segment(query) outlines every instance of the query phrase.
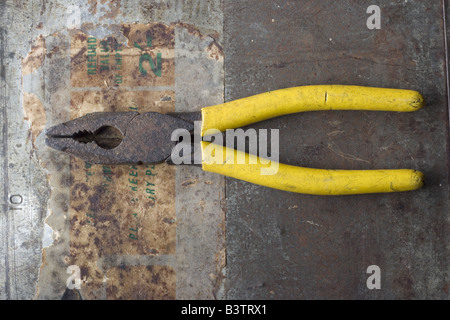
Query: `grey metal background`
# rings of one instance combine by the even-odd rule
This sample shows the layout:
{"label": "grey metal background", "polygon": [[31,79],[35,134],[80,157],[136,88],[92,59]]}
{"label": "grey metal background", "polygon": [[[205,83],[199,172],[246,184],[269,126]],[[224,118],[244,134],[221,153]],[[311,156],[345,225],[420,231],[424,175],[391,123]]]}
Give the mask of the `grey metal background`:
{"label": "grey metal background", "polygon": [[[418,192],[384,195],[367,195],[331,198],[285,193],[227,178],[227,298],[250,299],[395,299],[448,298],[449,255],[448,160],[448,120],[443,13],[443,2],[407,1],[378,1],[382,14],[382,30],[368,30],[366,10],[374,1],[253,1],[224,2],[226,89],[226,101],[270,90],[307,84],[347,84],[414,89],[422,92],[427,102],[426,108],[416,113],[403,114],[360,112],[320,112],[290,116],[268,121],[253,127],[280,129],[280,161],[289,164],[321,168],[352,169],[411,168],[424,171],[427,185]],[[381,290],[368,290],[366,269],[370,264],[381,267]]]}
{"label": "grey metal background", "polygon": [[[203,74],[197,65],[194,75],[189,76],[197,51],[185,47],[186,56],[183,65],[176,65],[180,80],[189,81],[199,76],[202,84],[213,71],[217,87],[223,72],[225,77],[224,98],[228,100],[286,87],[313,84],[348,84],[415,89],[422,92],[427,102],[426,109],[410,114],[357,112],[309,113],[270,120],[253,127],[280,129],[280,161],[296,165],[337,169],[412,168],[425,172],[427,185],[421,190],[413,193],[325,198],[281,192],[226,178],[226,202],[219,202],[223,193],[218,187],[211,192],[220,199],[211,200],[211,206],[226,208],[226,248],[227,258],[225,291],[219,287],[218,296],[209,292],[201,294],[202,285],[209,288],[210,282],[196,282],[185,273],[181,297],[197,297],[241,299],[422,299],[449,299],[449,237],[448,102],[444,15],[444,1],[376,1],[382,11],[382,30],[368,30],[366,9],[373,1],[345,1],[305,0],[300,1],[262,0],[200,2],[191,0],[177,0],[166,5],[161,1],[122,1],[123,14],[115,19],[107,18],[101,23],[188,21],[203,29],[223,29],[224,70],[209,70]],[[34,154],[42,151],[33,149],[21,104],[21,59],[25,57],[37,36],[63,32],[67,6],[71,4],[86,6],[82,1],[59,1],[18,0],[0,2],[0,123],[1,127],[0,160],[0,188],[2,211],[0,223],[0,299],[30,299],[38,295],[38,279],[42,260],[42,248],[53,240],[44,223],[50,191],[47,177]],[[177,82],[178,111],[198,109],[207,99],[199,95],[192,84],[187,88]],[[382,290],[368,290],[366,268],[373,264],[381,266]],[[191,230],[185,225],[178,230],[188,238],[183,250],[201,250],[201,245],[196,236],[202,229]],[[65,66],[48,66],[47,83],[57,83]],[[82,12],[82,22],[97,22],[97,16]],[[176,178],[199,173],[183,167]],[[39,282],[40,287],[52,284],[45,282],[53,275],[49,272]],[[209,7],[203,3],[210,3],[220,13],[209,16]],[[104,37],[110,30],[100,28],[95,32]],[[202,269],[203,260],[197,260],[194,271]],[[185,197],[177,199],[179,208],[189,199]],[[186,221],[195,225],[194,216],[185,215]],[[41,91],[51,94],[51,85]],[[199,288],[189,289],[193,281]],[[220,92],[214,91],[215,103]],[[52,103],[48,94],[45,103]]]}

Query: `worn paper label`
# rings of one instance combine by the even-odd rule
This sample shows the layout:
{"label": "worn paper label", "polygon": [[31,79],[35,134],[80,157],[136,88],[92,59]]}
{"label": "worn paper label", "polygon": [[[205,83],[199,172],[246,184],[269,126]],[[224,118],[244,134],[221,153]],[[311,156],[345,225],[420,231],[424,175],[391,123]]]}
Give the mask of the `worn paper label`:
{"label": "worn paper label", "polygon": [[[40,299],[57,299],[71,296],[86,299],[219,299],[223,294],[225,258],[223,196],[223,177],[203,172],[200,168],[187,166],[176,167],[165,164],[149,165],[104,165],[92,164],[45,147],[43,130],[47,127],[94,112],[170,112],[197,111],[202,107],[223,102],[223,56],[216,31],[202,30],[190,24],[175,22],[171,23],[130,24],[110,25],[111,35],[95,36],[88,28],[38,38],[29,54],[23,61],[23,107],[25,118],[30,124],[29,136],[41,165],[46,171],[51,192],[47,206],[43,251],[36,296]],[[79,288],[75,295],[70,289],[78,282]]]}
{"label": "worn paper label", "polygon": [[[84,281],[83,294],[89,296],[102,289],[105,275],[108,279],[107,298],[133,298],[140,289],[133,290],[133,286],[142,287],[142,279],[149,279],[148,290],[142,298],[175,298],[175,271],[168,266],[112,268],[104,271],[98,261],[112,255],[174,255],[176,242],[175,179],[175,169],[167,164],[151,165],[96,165],[71,157],[70,221],[71,225],[70,250],[71,264],[80,266],[81,277]],[[174,28],[161,24],[139,25],[122,25],[124,34],[128,39],[127,45],[119,44],[114,38],[100,39],[81,33],[73,35],[71,39],[71,84],[78,89],[71,93],[70,117],[75,118],[91,112],[119,111],[134,111],[143,112],[154,111],[163,113],[175,111],[175,91],[146,90],[132,91],[135,87],[174,86]]]}
{"label": "worn paper label", "polygon": [[73,87],[91,87],[120,86],[136,87],[147,86],[173,86],[175,81],[174,26],[157,23],[148,25],[136,24],[126,24],[121,26],[122,32],[127,39],[127,44],[118,43],[116,39],[112,37],[101,39],[80,32],[71,38],[71,83]]}

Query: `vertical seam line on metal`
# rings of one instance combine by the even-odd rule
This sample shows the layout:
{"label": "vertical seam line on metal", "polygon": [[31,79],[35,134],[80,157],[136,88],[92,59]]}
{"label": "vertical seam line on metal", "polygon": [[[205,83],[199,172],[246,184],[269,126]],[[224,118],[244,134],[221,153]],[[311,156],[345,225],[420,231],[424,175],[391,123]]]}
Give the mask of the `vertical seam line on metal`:
{"label": "vertical seam line on metal", "polygon": [[[447,142],[446,146],[447,156],[447,180],[450,185],[450,163],[448,159],[450,159],[450,98],[449,67],[448,39],[447,26],[447,5],[446,0],[442,0],[443,27],[444,41],[444,46],[445,54],[444,52],[445,65],[445,69],[446,89],[447,115]],[[447,202],[447,206],[449,205],[450,187],[449,185],[448,189]],[[448,278],[444,280],[444,281],[448,281]]]}
{"label": "vertical seam line on metal", "polygon": [[5,77],[1,82],[2,98],[2,108],[3,106],[2,115],[3,120],[2,133],[3,146],[2,151],[3,161],[2,165],[3,175],[4,200],[3,211],[5,222],[3,227],[5,231],[4,235],[5,247],[5,295],[7,300],[11,299],[9,269],[9,231],[10,225],[8,207],[8,167],[8,143],[7,139],[8,135],[7,114],[6,69],[4,62],[5,51],[6,43],[5,30],[2,26],[0,29],[0,64],[2,67],[2,72]]}
{"label": "vertical seam line on metal", "polygon": [[[449,93],[450,95],[449,70],[449,65],[448,40],[447,27],[446,10],[447,12],[446,0],[442,0],[443,27],[444,43],[445,74],[446,84],[446,92],[447,114],[447,133],[446,131],[447,139],[447,159],[449,159],[450,153],[450,98]],[[450,169],[447,176],[448,183],[450,183]],[[447,167],[449,168],[450,163],[447,163]]]}

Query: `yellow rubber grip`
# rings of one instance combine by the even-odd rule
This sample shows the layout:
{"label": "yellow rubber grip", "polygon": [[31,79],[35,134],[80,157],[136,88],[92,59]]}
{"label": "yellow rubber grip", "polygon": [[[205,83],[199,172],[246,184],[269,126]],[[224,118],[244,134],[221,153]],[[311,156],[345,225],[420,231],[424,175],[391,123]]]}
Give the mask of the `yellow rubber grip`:
{"label": "yellow rubber grip", "polygon": [[[278,163],[263,164],[258,157],[256,164],[250,164],[250,154],[202,141],[202,167],[204,171],[212,172],[268,187],[291,192],[318,195],[346,195],[411,191],[421,188],[423,184],[424,176],[421,172],[407,169],[391,170],[332,170],[305,168]],[[263,168],[273,174],[261,175]],[[245,158],[244,164],[238,164],[239,157]]]}
{"label": "yellow rubber grip", "polygon": [[333,110],[361,110],[407,112],[415,111],[423,107],[425,101],[419,92],[410,90],[377,88],[354,86],[330,85],[321,85],[317,86],[304,86],[278,90],[228,102],[224,104],[202,108],[202,137],[208,129],[217,129],[221,131],[242,127],[254,123],[287,114],[310,111]]}

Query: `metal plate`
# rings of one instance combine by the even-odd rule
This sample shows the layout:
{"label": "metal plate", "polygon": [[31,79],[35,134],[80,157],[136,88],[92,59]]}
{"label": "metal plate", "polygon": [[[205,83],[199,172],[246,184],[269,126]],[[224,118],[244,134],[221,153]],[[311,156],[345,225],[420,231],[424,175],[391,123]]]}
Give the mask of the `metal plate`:
{"label": "metal plate", "polygon": [[[224,241],[223,178],[201,172],[200,168],[183,168],[178,170],[165,164],[157,166],[100,166],[70,158],[45,146],[43,129],[94,111],[137,111],[178,112],[197,111],[202,107],[223,102],[222,11],[220,1],[96,1],[62,4],[58,1],[2,1],[0,5],[1,121],[2,132],[1,155],[1,206],[0,255],[5,263],[0,263],[0,299],[58,299],[63,298],[104,299],[176,299],[195,298],[210,299],[223,296]],[[70,292],[67,285],[70,279],[81,285],[79,292]]]}
{"label": "metal plate", "polygon": [[[226,101],[285,87],[314,84],[344,84],[413,89],[422,91],[428,105],[419,112],[407,114],[358,112],[320,112],[299,114],[267,121],[252,127],[280,129],[280,162],[309,167],[343,169],[413,168],[424,171],[427,185],[418,192],[384,195],[367,195],[329,198],[285,193],[227,178],[227,298],[240,299],[375,299],[448,298],[449,215],[448,200],[448,118],[444,45],[443,7],[441,2],[399,1],[377,1],[381,11],[381,29],[368,30],[367,21],[371,15],[366,13],[372,1],[257,1],[226,1],[224,8],[226,83]],[[370,265],[378,265],[381,271],[381,290],[369,290],[366,283],[369,276],[367,270]]]}
{"label": "metal plate", "polygon": [[[0,188],[2,212],[0,220],[0,299],[119,298],[197,298],[326,299],[449,298],[448,120],[445,39],[442,2],[406,1],[377,1],[381,11],[381,29],[367,29],[369,1],[329,1],[233,0],[107,1],[72,2],[71,6],[57,1],[9,0],[0,2],[0,164]],[[280,128],[281,161],[296,165],[326,168],[358,169],[403,167],[422,170],[427,176],[425,189],[413,193],[325,198],[280,192],[231,179],[226,182],[227,220],[223,211],[225,193],[224,178],[189,167],[179,167],[175,173],[160,166],[161,176],[170,177],[171,184],[159,190],[176,196],[164,196],[160,215],[156,214],[144,221],[147,239],[158,236],[148,243],[124,242],[124,232],[136,221],[125,201],[129,200],[127,174],[137,174],[133,168],[96,169],[45,148],[42,131],[47,127],[91,111],[128,111],[132,107],[183,112],[254,94],[291,86],[333,83],[414,89],[423,92],[428,106],[414,114],[355,112],[314,113],[278,118],[255,126],[255,128]],[[139,55],[152,50],[138,30],[150,23],[162,24],[174,29],[174,42],[161,52],[173,56],[171,75],[153,82],[130,76],[120,90],[115,90],[113,72],[91,82],[74,58],[81,51],[79,32],[104,40],[114,36],[134,54],[135,73],[139,73]],[[111,194],[98,189],[81,187],[96,172],[97,184],[107,182],[113,171],[119,203],[108,207]],[[67,291],[68,266],[79,263],[83,283],[80,292]],[[379,265],[381,272],[381,290],[367,289],[368,266]],[[92,237],[89,230],[86,204],[103,211],[96,216],[101,220]],[[155,211],[142,209],[150,202],[141,202],[140,213]],[[150,74],[151,67],[146,61],[143,68]],[[106,208],[122,210],[117,216]],[[137,173],[145,175],[147,168],[139,168]]]}

